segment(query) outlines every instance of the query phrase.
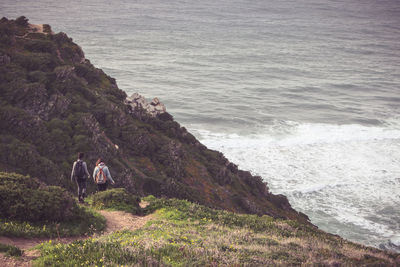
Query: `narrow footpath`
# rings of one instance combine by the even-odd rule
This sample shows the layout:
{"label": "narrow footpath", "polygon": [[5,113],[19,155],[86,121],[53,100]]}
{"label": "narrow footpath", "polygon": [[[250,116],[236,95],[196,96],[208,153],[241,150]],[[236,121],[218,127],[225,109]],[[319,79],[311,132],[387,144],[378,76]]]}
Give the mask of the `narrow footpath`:
{"label": "narrow footpath", "polygon": [[[11,257],[7,257],[2,253],[0,253],[0,267],[22,266],[26,267],[31,266],[33,260],[40,256],[40,252],[37,250],[32,250],[35,246],[50,240],[57,242],[66,244],[71,243],[77,240],[83,240],[88,238],[88,236],[65,237],[60,239],[42,238],[28,238],[6,237],[0,236],[0,243],[13,245],[23,250],[23,256],[19,259]],[[152,219],[152,215],[142,216],[137,216],[121,211],[115,211],[102,210],[97,211],[106,218],[106,230],[97,236],[106,235],[119,230],[128,230],[133,231],[142,227],[150,220]],[[147,203],[140,203],[141,207],[147,206]]]}

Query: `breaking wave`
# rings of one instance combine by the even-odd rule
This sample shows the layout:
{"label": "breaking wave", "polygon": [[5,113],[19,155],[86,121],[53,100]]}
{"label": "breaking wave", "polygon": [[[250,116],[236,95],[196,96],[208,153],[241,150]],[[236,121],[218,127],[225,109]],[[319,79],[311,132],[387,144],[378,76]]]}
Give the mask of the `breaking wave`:
{"label": "breaking wave", "polygon": [[398,208],[400,201],[399,191],[400,185],[400,126],[395,123],[384,123],[383,126],[339,125],[316,123],[303,123],[276,121],[258,134],[243,136],[236,134],[213,133],[205,130],[194,130],[200,140],[210,148],[222,151],[229,160],[238,164],[240,168],[252,171],[254,174],[261,175],[268,184],[273,193],[281,193],[287,195],[292,205],[308,215],[313,223],[325,230],[355,241],[374,246],[384,246],[398,239],[396,233],[400,232],[400,212]]}

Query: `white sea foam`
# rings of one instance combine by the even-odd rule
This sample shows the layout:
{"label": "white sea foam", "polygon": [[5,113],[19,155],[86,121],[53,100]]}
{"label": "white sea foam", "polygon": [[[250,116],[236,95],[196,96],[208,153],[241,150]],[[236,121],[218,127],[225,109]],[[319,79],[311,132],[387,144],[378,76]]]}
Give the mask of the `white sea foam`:
{"label": "white sea foam", "polygon": [[378,246],[396,235],[400,230],[400,212],[397,208],[400,204],[399,190],[400,186],[400,129],[394,122],[388,127],[370,127],[359,125],[338,125],[286,122],[277,122],[256,135],[242,136],[235,134],[220,134],[201,130],[196,132],[201,141],[210,148],[222,151],[226,157],[243,169],[249,170],[265,179],[274,193],[282,193],[288,196],[293,206],[309,215],[312,221],[318,224],[325,230],[342,235],[347,238]]}
{"label": "white sea foam", "polygon": [[393,236],[390,240],[390,244],[391,242],[394,246],[399,247],[400,247],[400,237],[399,235],[394,237]]}

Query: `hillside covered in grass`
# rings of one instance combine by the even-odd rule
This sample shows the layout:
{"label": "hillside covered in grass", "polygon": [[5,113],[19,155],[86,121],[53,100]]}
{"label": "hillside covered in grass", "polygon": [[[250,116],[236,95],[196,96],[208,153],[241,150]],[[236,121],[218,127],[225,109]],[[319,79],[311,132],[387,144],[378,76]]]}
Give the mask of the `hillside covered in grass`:
{"label": "hillside covered in grass", "polygon": [[349,242],[337,236],[325,233],[314,228],[295,221],[277,219],[267,216],[243,215],[230,212],[212,209],[186,201],[174,199],[167,200],[148,197],[146,199],[150,204],[145,211],[152,214],[153,219],[140,229],[135,231],[119,231],[107,235],[67,244],[43,243],[40,248],[41,256],[34,261],[35,266],[176,266],[298,266],[302,265],[311,266],[394,266],[400,263],[400,256]]}
{"label": "hillside covered in grass", "polygon": [[[0,22],[0,171],[14,172],[37,177],[47,184],[60,186],[71,191],[75,189],[69,178],[72,164],[79,150],[85,152],[89,169],[93,170],[95,162],[100,155],[110,168],[118,187],[126,188],[128,192],[143,196],[148,194],[189,200],[210,207],[243,213],[266,214],[279,218],[287,218],[307,222],[308,218],[292,209],[285,196],[271,194],[261,178],[239,169],[219,152],[208,149],[176,122],[170,114],[165,113],[154,116],[140,107],[134,108],[127,104],[125,92],[119,89],[114,79],[92,65],[83,52],[65,33],[53,33],[49,25],[31,25],[24,16],[13,21],[3,17]],[[89,192],[94,192],[94,185],[89,182]]]}

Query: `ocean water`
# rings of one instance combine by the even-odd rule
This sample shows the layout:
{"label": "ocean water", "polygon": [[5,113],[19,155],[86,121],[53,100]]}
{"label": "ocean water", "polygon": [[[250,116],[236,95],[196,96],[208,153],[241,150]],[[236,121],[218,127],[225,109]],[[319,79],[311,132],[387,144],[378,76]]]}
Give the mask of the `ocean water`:
{"label": "ocean water", "polygon": [[158,96],[176,120],[191,131],[208,147],[222,151],[225,156],[240,167],[263,177],[272,192],[285,194],[295,208],[307,214],[313,223],[322,229],[360,243],[399,251],[400,240],[400,2],[396,0],[304,0],[300,1],[234,0],[209,1],[177,0],[54,1],[46,0],[31,1],[1,0],[0,15],[13,19],[23,14],[33,23],[51,23],[54,32],[64,31],[79,44],[93,64],[117,79],[119,87],[129,94],[137,92],[149,98]]}

